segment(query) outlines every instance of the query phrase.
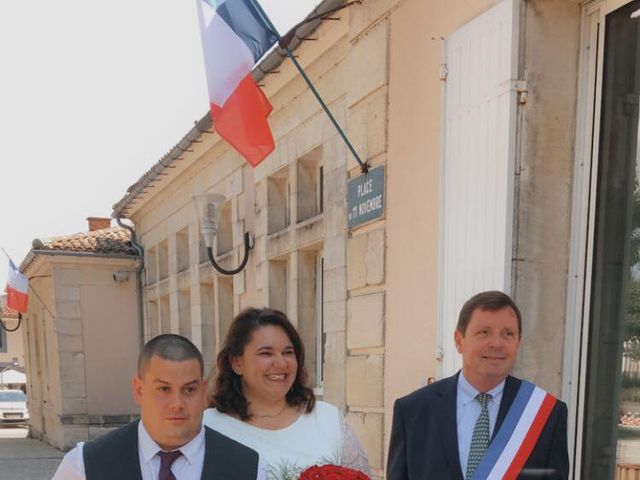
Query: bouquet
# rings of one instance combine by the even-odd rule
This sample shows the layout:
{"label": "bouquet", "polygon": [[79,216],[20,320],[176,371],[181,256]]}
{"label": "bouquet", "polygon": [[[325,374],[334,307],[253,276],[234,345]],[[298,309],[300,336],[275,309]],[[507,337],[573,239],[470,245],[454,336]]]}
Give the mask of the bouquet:
{"label": "bouquet", "polygon": [[333,465],[324,465],[320,466],[314,465],[303,471],[298,480],[371,480],[369,476],[359,471],[345,467]]}

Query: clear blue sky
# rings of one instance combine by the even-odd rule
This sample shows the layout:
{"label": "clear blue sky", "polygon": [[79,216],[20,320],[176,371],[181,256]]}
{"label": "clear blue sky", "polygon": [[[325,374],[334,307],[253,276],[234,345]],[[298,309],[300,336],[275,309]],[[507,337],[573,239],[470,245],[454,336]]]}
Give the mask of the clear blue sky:
{"label": "clear blue sky", "polygon": [[[112,0],[106,3],[83,0],[1,0],[0,5],[0,57],[3,63],[0,78],[0,197],[1,213],[0,244],[19,264],[30,248],[32,239],[86,231],[86,216],[110,216],[113,205],[140,176],[163,155],[206,113],[208,105],[196,11],[196,0]],[[321,0],[259,0],[282,33],[309,13]],[[5,289],[7,267],[3,259],[0,263],[0,291]]]}

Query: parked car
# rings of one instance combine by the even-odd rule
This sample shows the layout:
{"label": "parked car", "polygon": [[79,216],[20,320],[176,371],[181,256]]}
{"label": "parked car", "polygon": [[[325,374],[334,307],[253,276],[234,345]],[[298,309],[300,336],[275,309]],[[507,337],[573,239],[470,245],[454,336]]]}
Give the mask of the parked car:
{"label": "parked car", "polygon": [[27,425],[29,420],[29,415],[26,403],[26,395],[20,390],[0,390],[0,424],[6,424]]}

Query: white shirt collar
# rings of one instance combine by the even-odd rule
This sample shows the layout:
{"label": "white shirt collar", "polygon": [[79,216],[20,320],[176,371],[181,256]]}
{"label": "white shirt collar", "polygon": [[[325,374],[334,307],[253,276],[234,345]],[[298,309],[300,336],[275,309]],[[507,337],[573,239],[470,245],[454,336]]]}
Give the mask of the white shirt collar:
{"label": "white shirt collar", "polygon": [[[475,400],[475,397],[481,392],[468,382],[461,369],[458,379],[458,393],[462,405],[466,405]],[[495,401],[499,397],[501,397],[505,385],[506,379],[488,392],[484,392],[491,395],[491,402]]]}
{"label": "white shirt collar", "polygon": [[[147,431],[141,419],[138,424],[138,440],[145,462],[149,463],[161,448],[153,439]],[[196,455],[199,450],[204,448],[205,441],[204,428],[203,424],[198,434],[189,442],[179,448],[182,454],[191,465],[194,462]]]}

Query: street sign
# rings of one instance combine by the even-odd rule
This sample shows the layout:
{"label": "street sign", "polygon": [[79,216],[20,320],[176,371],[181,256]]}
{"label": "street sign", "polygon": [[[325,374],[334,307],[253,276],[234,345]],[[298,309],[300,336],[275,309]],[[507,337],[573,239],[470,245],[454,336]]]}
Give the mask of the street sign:
{"label": "street sign", "polygon": [[348,181],[348,227],[353,228],[371,220],[381,217],[384,211],[384,166],[380,166]]}

